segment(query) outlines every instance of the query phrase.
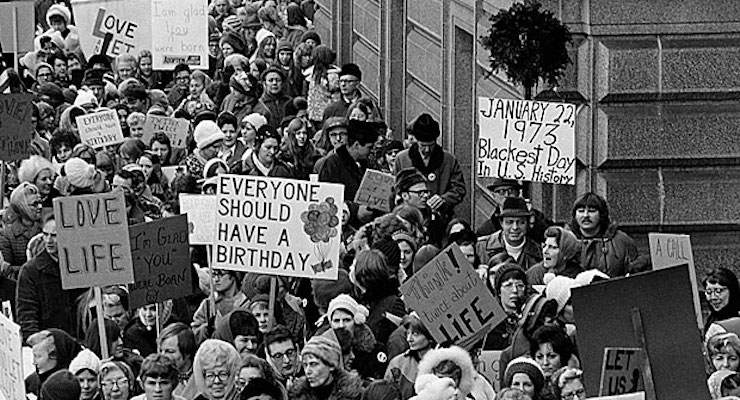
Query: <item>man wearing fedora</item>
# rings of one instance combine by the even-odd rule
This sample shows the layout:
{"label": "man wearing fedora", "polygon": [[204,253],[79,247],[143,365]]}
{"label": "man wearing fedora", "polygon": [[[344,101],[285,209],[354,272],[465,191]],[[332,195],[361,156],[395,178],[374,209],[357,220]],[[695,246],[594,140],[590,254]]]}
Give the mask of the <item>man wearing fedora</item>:
{"label": "man wearing fedora", "polygon": [[422,174],[426,179],[430,195],[427,203],[431,210],[437,212],[442,218],[445,225],[454,214],[454,208],[463,200],[467,191],[463,173],[456,157],[443,149],[437,142],[440,132],[439,124],[428,113],[423,113],[411,122],[408,134],[414,137],[416,142],[409,148],[399,153],[395,162],[395,171],[399,172],[408,168],[414,168]]}
{"label": "man wearing fedora", "polygon": [[480,258],[482,264],[487,264],[494,255],[504,252],[508,253],[525,271],[543,259],[541,244],[528,237],[529,220],[533,213],[528,207],[525,200],[519,197],[508,197],[504,200],[501,212],[498,217],[502,229],[492,234],[480,237],[476,245],[476,252]]}
{"label": "man wearing fedora", "polygon": [[[522,186],[518,181],[514,180],[499,178],[495,178],[491,184],[486,187],[491,192],[496,208],[488,220],[484,221],[476,230],[476,236],[482,236],[489,235],[501,229],[501,225],[499,219],[505,199],[508,197],[522,197]],[[529,224],[527,232],[527,236],[540,243],[544,242],[544,234],[547,227],[553,225],[552,221],[546,217],[544,213],[539,210],[529,207],[533,214],[529,219]]]}

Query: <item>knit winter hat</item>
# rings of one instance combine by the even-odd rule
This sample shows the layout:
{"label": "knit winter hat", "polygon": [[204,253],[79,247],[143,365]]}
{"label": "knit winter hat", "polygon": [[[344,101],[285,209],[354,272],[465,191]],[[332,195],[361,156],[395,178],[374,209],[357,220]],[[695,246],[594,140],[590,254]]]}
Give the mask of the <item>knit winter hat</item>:
{"label": "knit winter hat", "polygon": [[371,248],[380,250],[385,257],[387,266],[389,267],[389,273],[392,277],[396,275],[400,266],[400,261],[401,253],[398,244],[391,238],[383,238],[383,239],[376,241],[372,244]]}
{"label": "knit winter hat", "polygon": [[246,116],[242,119],[242,122],[246,122],[253,126],[256,131],[263,126],[267,124],[267,119],[262,115],[258,113],[253,113]]}
{"label": "knit winter hat", "polygon": [[19,181],[33,183],[42,171],[47,170],[53,174],[55,170],[50,161],[43,157],[38,155],[31,155],[29,158],[22,161],[18,170],[18,177]]}
{"label": "knit winter hat", "polygon": [[413,120],[410,125],[409,134],[413,135],[419,142],[434,142],[440,136],[440,129],[439,124],[432,116],[427,113],[423,113]]}
{"label": "knit winter hat", "polygon": [[229,31],[225,31],[221,37],[219,41],[219,45],[226,43],[230,44],[234,50],[235,53],[244,53],[246,46],[244,41],[241,36],[234,32]]}
{"label": "knit winter hat", "polygon": [[414,253],[416,252],[417,248],[417,244],[416,239],[409,234],[403,231],[397,231],[392,236],[394,241],[398,244],[401,242],[405,242],[408,243]]}
{"label": "knit winter hat", "polygon": [[535,388],[535,393],[539,393],[543,389],[545,381],[544,373],[541,368],[533,359],[525,357],[518,357],[509,362],[506,368],[504,378],[504,382],[507,388],[511,385],[514,375],[518,373],[524,373],[530,378]]}
{"label": "knit winter hat", "polygon": [[503,283],[510,279],[518,279],[522,280],[525,286],[529,284],[528,283],[526,273],[523,268],[514,262],[512,262],[503,264],[495,273],[495,278],[494,280],[496,293],[500,293],[500,288]]}
{"label": "knit winter hat", "polygon": [[276,50],[276,54],[279,54],[281,50],[282,51],[288,51],[293,52],[294,48],[291,42],[286,40],[280,40],[277,45]]}
{"label": "knit winter hat", "polygon": [[348,294],[352,292],[353,286],[349,278],[349,275],[347,271],[343,269],[339,269],[338,274],[338,278],[336,281],[324,280],[311,280],[314,304],[320,309],[327,309],[331,300],[342,294]]}
{"label": "knit winter hat", "polygon": [[64,173],[69,183],[78,188],[89,188],[95,183],[96,167],[88,163],[81,158],[73,157],[66,161],[64,165]]}
{"label": "knit winter hat", "polygon": [[37,222],[40,218],[40,209],[31,204],[38,204],[41,200],[38,188],[33,184],[29,182],[22,182],[12,191],[10,198],[10,204],[16,207],[25,217]]}
{"label": "knit winter hat", "polygon": [[71,13],[69,9],[63,4],[54,4],[47,10],[46,17],[47,24],[51,26],[51,16],[60,16],[65,19],[65,24],[69,26],[71,19]]}
{"label": "knit winter hat", "polygon": [[79,106],[84,108],[86,106],[90,106],[94,108],[98,108],[98,101],[95,96],[91,91],[83,90],[79,90],[75,99],[74,104],[75,106]]}
{"label": "knit winter hat", "polygon": [[353,317],[355,323],[361,325],[365,323],[369,315],[369,311],[365,306],[361,305],[353,298],[347,294],[341,294],[330,301],[328,308],[327,315],[330,320],[335,310],[343,310],[349,312]]}
{"label": "knit winter hat", "polygon": [[321,44],[321,39],[317,32],[313,31],[306,31],[300,38],[300,42],[303,43],[310,39],[314,40],[315,41],[317,46]]}
{"label": "knit winter hat", "polygon": [[547,285],[545,291],[546,297],[549,299],[554,299],[558,304],[558,312],[561,312],[570,299],[571,295],[571,289],[582,285],[579,282],[566,276],[555,276]]}
{"label": "knit winter hat", "polygon": [[424,177],[416,168],[410,167],[402,170],[397,174],[396,179],[396,193],[402,193],[407,191],[413,186],[420,183],[426,183],[426,179]]}
{"label": "knit winter hat", "polygon": [[88,370],[93,371],[94,375],[98,375],[99,373],[101,361],[94,352],[88,349],[83,349],[72,361],[69,366],[69,370],[72,374],[76,375],[84,370]]}
{"label": "knit winter hat", "polygon": [[258,45],[268,37],[275,37],[275,34],[271,32],[264,29],[260,29],[257,33],[255,37],[255,39]]}
{"label": "knit winter hat", "polygon": [[238,16],[234,15],[230,15],[223,20],[222,24],[222,28],[224,33],[229,32],[238,33],[241,26],[241,21]]}
{"label": "knit winter hat", "polygon": [[81,388],[77,378],[74,374],[67,370],[59,370],[51,375],[43,384],[40,390],[39,399],[48,400],[77,400],[80,398]]}
{"label": "knit winter hat", "polygon": [[306,343],[301,353],[302,358],[307,354],[311,354],[319,358],[329,365],[335,368],[340,367],[341,353],[341,346],[335,341],[323,336],[314,336]]}
{"label": "knit winter hat", "polygon": [[34,71],[34,76],[36,76],[37,78],[40,69],[43,68],[47,68],[53,73],[54,70],[52,66],[49,64],[45,62],[40,62],[36,64]]}
{"label": "knit winter hat", "polygon": [[194,139],[198,149],[203,149],[218,141],[222,141],[225,137],[223,133],[215,122],[208,120],[203,120],[195,127],[194,134]]}

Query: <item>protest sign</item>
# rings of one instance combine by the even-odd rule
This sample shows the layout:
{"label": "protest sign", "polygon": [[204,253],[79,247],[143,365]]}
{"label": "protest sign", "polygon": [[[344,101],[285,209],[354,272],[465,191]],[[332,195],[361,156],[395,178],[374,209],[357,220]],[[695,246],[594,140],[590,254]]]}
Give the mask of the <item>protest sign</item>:
{"label": "protest sign", "polygon": [[497,394],[500,390],[500,386],[501,380],[500,376],[503,372],[503,371],[500,365],[500,359],[502,351],[498,350],[483,350],[478,358],[478,362],[476,366],[476,370],[487,379],[494,389]]}
{"label": "protest sign", "polygon": [[184,119],[165,117],[148,114],[143,129],[142,141],[148,144],[156,133],[164,133],[170,140],[172,148],[186,148],[190,125],[188,121]]}
{"label": "protest sign", "polygon": [[506,314],[462,253],[457,245],[452,244],[405,282],[401,287],[405,302],[413,309],[438,343],[467,344],[482,333],[486,333],[505,318]]}
{"label": "protest sign", "polygon": [[32,124],[33,100],[33,94],[18,93],[14,94],[0,94],[0,160],[7,161],[13,161],[23,159],[28,157],[30,153],[30,144],[33,137],[34,128]]}
{"label": "protest sign", "polygon": [[22,343],[21,330],[20,326],[12,321],[4,315],[0,314],[0,383],[0,397],[9,400],[25,399],[25,392]]}
{"label": "protest sign", "polygon": [[124,138],[117,112],[114,110],[108,110],[91,114],[87,114],[76,117],[77,124],[81,141],[86,144],[94,148],[99,148],[123,142]]}
{"label": "protest sign", "polygon": [[135,281],[129,288],[129,302],[131,309],[145,305],[159,303],[165,300],[184,297],[192,293],[192,282],[188,235],[187,215],[178,216],[136,225],[129,227]]}
{"label": "protest sign", "polygon": [[218,176],[215,232],[214,267],[266,274],[336,280],[338,275],[341,222],[341,205],[344,201],[343,185],[287,179],[222,174]]}
{"label": "protest sign", "polygon": [[79,33],[82,50],[86,55],[101,54],[114,58],[122,54],[138,55],[141,50],[152,50],[151,43],[151,2],[147,0],[73,0],[71,4],[74,11],[76,24]]}
{"label": "protest sign", "polygon": [[152,2],[151,12],[153,68],[159,70],[170,70],[178,64],[183,63],[195,68],[208,69],[208,34],[207,3],[200,0],[156,0]]}
{"label": "protest sign", "polygon": [[357,203],[366,205],[371,208],[386,212],[390,212],[391,208],[391,202],[393,194],[393,188],[395,184],[395,177],[391,174],[384,173],[379,171],[369,169],[366,170],[354,200]]}
{"label": "protest sign", "polygon": [[589,398],[589,400],[646,400],[645,392],[639,392],[635,393],[611,396],[595,397]]}
{"label": "protest sign", "polygon": [[576,106],[572,104],[510,99],[502,99],[479,97],[479,136],[477,150],[477,176],[482,177],[495,177],[547,183],[574,185],[576,168],[575,161],[575,128]]}
{"label": "protest sign", "polygon": [[688,264],[691,282],[694,306],[694,311],[699,329],[703,329],[703,321],[699,296],[698,291],[698,284],[689,235],[675,234],[648,233],[648,235],[652,266],[655,270],[684,264]]}
{"label": "protest sign", "polygon": [[189,243],[196,245],[209,245],[213,244],[214,238],[214,224],[216,212],[216,196],[212,195],[202,195],[180,194],[179,199],[181,214],[187,214],[188,221]]}
{"label": "protest sign", "polygon": [[[702,349],[702,336],[694,318],[692,295],[688,266],[684,265],[633,275],[629,277],[610,280],[572,289],[572,298],[575,319],[578,323],[578,347],[586,382],[599,382],[605,347],[643,348],[651,367],[652,384],[657,399],[670,399],[674,398],[708,400],[710,396],[707,390]],[[643,335],[638,335],[633,320],[634,310],[641,315]],[[595,397],[598,393],[598,384],[587,385],[587,395]],[[640,336],[644,337],[644,346],[640,342]]]}
{"label": "protest sign", "polygon": [[57,242],[62,284],[63,289],[85,288],[96,286],[133,283],[134,279],[125,200],[123,191],[117,190],[112,192],[68,197],[58,197],[54,199],[54,210],[57,232]]}
{"label": "protest sign", "polygon": [[27,1],[0,2],[0,41],[3,45],[3,51],[23,54],[34,50],[35,19],[34,12],[34,3]]}
{"label": "protest sign", "polygon": [[642,367],[643,363],[643,351],[639,348],[615,347],[606,347],[604,352],[599,389],[599,396],[609,396],[630,393],[634,393],[644,391],[644,383]]}

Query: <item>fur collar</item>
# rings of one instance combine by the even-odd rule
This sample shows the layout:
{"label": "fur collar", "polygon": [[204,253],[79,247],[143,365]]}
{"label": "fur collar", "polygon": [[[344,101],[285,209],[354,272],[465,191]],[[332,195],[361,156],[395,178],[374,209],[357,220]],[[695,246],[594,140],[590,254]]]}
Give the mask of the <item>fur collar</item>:
{"label": "fur collar", "polygon": [[289,398],[295,400],[359,400],[362,396],[363,391],[361,378],[355,373],[337,369],[335,372],[335,379],[332,384],[333,386],[328,397],[324,398],[319,397],[320,390],[311,388],[305,376],[297,379],[289,391]]}
{"label": "fur collar", "polygon": [[419,364],[417,376],[424,374],[433,374],[433,368],[443,361],[447,360],[451,361],[460,367],[462,371],[460,383],[458,387],[462,394],[466,396],[470,393],[473,387],[475,373],[472,361],[467,351],[457,346],[447,348],[443,348],[431,350],[425,354],[422,360]]}
{"label": "fur collar", "polygon": [[425,165],[422,158],[417,144],[413,144],[409,150],[409,156],[413,166],[425,176],[426,176],[433,172],[443,165],[444,157],[444,153],[442,149],[439,145],[435,145],[429,160],[429,164]]}

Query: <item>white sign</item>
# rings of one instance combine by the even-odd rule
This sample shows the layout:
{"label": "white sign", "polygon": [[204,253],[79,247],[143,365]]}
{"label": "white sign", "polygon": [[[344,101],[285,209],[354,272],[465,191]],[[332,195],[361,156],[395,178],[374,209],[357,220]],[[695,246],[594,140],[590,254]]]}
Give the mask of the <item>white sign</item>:
{"label": "white sign", "polygon": [[80,136],[82,142],[94,148],[99,148],[123,142],[124,138],[120,124],[118,113],[114,110],[109,110],[91,114],[87,114],[76,117],[76,120]]}
{"label": "white sign", "polygon": [[477,148],[477,176],[482,177],[494,177],[546,183],[574,185],[576,168],[575,161],[575,128],[576,106],[572,104],[522,100],[502,99],[479,97],[479,136]]}
{"label": "white sign", "polygon": [[20,325],[13,322],[4,315],[0,313],[0,383],[0,399],[14,400],[25,399],[25,391],[23,361],[22,341]]}
{"label": "white sign", "polygon": [[207,3],[201,0],[153,0],[152,5],[152,39],[153,69],[170,70],[178,64],[183,63],[195,68],[208,69],[208,34]]}
{"label": "white sign", "polygon": [[223,174],[218,176],[215,226],[214,267],[266,274],[336,280],[338,275],[341,232],[341,206],[343,202],[344,185],[275,178]]}
{"label": "white sign", "polygon": [[180,194],[179,197],[180,210],[181,214],[187,214],[188,218],[189,243],[192,245],[209,245],[213,244],[214,238],[214,225],[216,206],[216,196],[210,195]]}

